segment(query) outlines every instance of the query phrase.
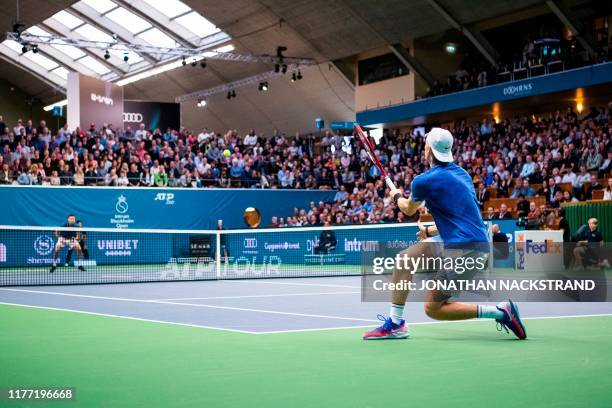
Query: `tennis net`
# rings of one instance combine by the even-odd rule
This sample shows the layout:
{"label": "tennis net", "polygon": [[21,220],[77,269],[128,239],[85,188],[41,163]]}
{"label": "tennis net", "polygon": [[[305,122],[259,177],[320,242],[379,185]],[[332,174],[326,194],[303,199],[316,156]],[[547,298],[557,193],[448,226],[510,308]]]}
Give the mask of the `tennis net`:
{"label": "tennis net", "polygon": [[385,248],[404,249],[416,240],[417,225],[413,224],[385,224],[377,225],[236,230],[159,230],[92,228],[65,228],[0,226],[0,286],[85,284],[163,281],[344,276],[360,274],[363,257]]}

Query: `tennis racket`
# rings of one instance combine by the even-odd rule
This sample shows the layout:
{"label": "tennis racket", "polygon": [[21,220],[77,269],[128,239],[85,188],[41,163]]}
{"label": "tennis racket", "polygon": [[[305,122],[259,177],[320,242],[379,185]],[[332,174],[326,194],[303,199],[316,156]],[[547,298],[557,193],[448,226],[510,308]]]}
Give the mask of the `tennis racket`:
{"label": "tennis racket", "polygon": [[374,145],[372,143],[368,138],[361,128],[359,124],[355,123],[354,127],[356,131],[357,137],[363,146],[369,158],[379,171],[387,186],[392,190],[396,189],[395,185],[381,163],[375,151]]}

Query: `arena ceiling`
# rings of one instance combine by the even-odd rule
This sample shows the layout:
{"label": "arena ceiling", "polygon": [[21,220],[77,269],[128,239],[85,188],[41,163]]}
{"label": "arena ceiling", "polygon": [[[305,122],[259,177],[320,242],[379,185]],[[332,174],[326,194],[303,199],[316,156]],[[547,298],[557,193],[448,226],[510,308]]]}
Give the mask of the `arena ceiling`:
{"label": "arena ceiling", "polygon": [[[238,90],[238,97],[228,101],[220,94],[216,114],[212,108],[198,111],[195,107],[186,113],[188,117],[210,120],[218,126],[228,126],[236,121],[246,127],[246,117],[254,127],[278,117],[278,111],[303,113],[294,115],[297,122],[311,121],[314,113],[340,120],[354,118],[354,94],[352,84],[331,62],[369,50],[445,31],[453,27],[452,20],[468,27],[515,13],[519,19],[530,13],[541,13],[546,6],[542,0],[483,1],[479,0],[293,0],[182,0],[81,0],[20,0],[20,20],[30,29],[69,35],[88,35],[87,31],[115,32],[126,41],[172,41],[195,48],[209,41],[211,49],[230,45],[238,53],[273,54],[279,44],[288,47],[286,55],[314,58],[320,65],[304,69],[304,79],[289,87],[287,78],[278,77],[271,82],[272,98],[262,102],[258,98],[257,89]],[[0,76],[48,104],[60,100],[66,70],[77,70],[90,75],[115,81],[166,63],[173,60],[158,60],[149,56],[132,56],[126,65],[117,54],[105,62],[100,52],[84,51],[84,56],[71,49],[67,56],[60,50],[48,50],[40,55],[49,57],[42,67],[30,68],[37,63],[19,54],[14,44],[12,50],[0,45]],[[125,98],[147,100],[172,101],[177,96],[269,71],[273,66],[265,63],[209,60],[207,68],[181,66],[125,85]],[[12,7],[0,7],[0,32],[10,31],[16,18],[16,2]],[[93,26],[94,30],[79,29],[79,22],[60,22],[66,12],[86,26]],[[161,10],[162,5],[177,3],[174,10]],[[143,34],[159,30],[163,36]],[[156,18],[146,18],[155,7]],[[284,116],[275,122],[279,126],[285,123]],[[139,19],[125,20],[134,13]],[[127,20],[129,28],[119,27]],[[211,22],[209,27],[201,21]]]}

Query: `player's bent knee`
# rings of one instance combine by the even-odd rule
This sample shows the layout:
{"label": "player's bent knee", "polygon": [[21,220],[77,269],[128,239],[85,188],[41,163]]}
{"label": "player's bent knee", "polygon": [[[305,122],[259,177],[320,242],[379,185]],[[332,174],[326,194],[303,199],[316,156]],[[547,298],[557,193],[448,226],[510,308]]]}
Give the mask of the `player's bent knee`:
{"label": "player's bent knee", "polygon": [[427,316],[433,319],[437,320],[441,320],[440,312],[441,304],[440,302],[425,302],[424,305],[424,310]]}

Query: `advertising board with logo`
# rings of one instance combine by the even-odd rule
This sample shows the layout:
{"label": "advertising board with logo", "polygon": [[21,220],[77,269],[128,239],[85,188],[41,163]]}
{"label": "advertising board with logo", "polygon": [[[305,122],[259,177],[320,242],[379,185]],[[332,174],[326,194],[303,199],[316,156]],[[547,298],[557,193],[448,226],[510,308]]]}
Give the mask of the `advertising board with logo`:
{"label": "advertising board with logo", "polygon": [[77,73],[69,71],[67,79],[67,96],[69,109],[67,111],[67,121],[70,128],[73,129],[79,126],[86,129],[93,122],[98,128],[105,124],[109,124],[116,128],[123,126],[123,114],[124,110],[123,92],[123,88],[113,83],[101,80]]}
{"label": "advertising board with logo", "polygon": [[[2,200],[6,205],[0,213],[0,225],[16,225],[56,227],[65,223],[68,214],[75,214],[78,219],[83,220],[83,227],[110,228],[177,229],[216,229],[217,219],[222,219],[225,228],[244,228],[243,209],[253,207],[258,208],[264,221],[275,215],[292,213],[294,207],[303,208],[311,201],[332,201],[336,192],[332,191],[227,189],[215,189],[103,188],[73,187],[69,189],[40,186],[32,187],[12,186],[0,188]],[[281,243],[271,239],[268,244],[276,244]]]}
{"label": "advertising board with logo", "polygon": [[138,129],[140,123],[144,123],[146,129],[160,129],[164,131],[169,127],[173,129],[179,129],[180,125],[180,104],[174,103],[125,100],[123,103],[123,125],[125,130],[129,127],[134,130]]}
{"label": "advertising board with logo", "polygon": [[[333,229],[331,235],[322,234],[322,231],[301,231],[297,229],[283,229],[281,235],[277,232],[231,234],[227,234],[227,240],[229,255],[235,259],[242,259],[255,264],[271,257],[282,265],[325,264],[337,264],[360,265],[364,254],[378,251],[383,247],[387,247],[402,250],[416,241],[417,226],[409,225],[397,229],[375,228],[361,229],[357,228]],[[327,246],[322,240],[330,241]]]}
{"label": "advertising board with logo", "polygon": [[563,262],[563,231],[553,230],[540,231],[536,230],[515,231],[515,267],[517,271],[540,272],[561,271],[564,269]]}
{"label": "advertising board with logo", "polygon": [[[88,231],[86,237],[86,243],[92,263],[97,265],[166,263],[174,255],[189,256],[188,237],[184,236],[184,241],[176,244],[177,240],[170,234],[135,233],[127,232],[98,232]],[[0,235],[0,261],[3,267],[15,267],[44,266],[51,265],[53,261],[53,254],[58,240],[54,231],[10,230],[1,230]],[[69,247],[66,245],[61,248],[58,257],[59,263],[64,261]],[[76,254],[73,254],[72,259],[76,260]]]}

